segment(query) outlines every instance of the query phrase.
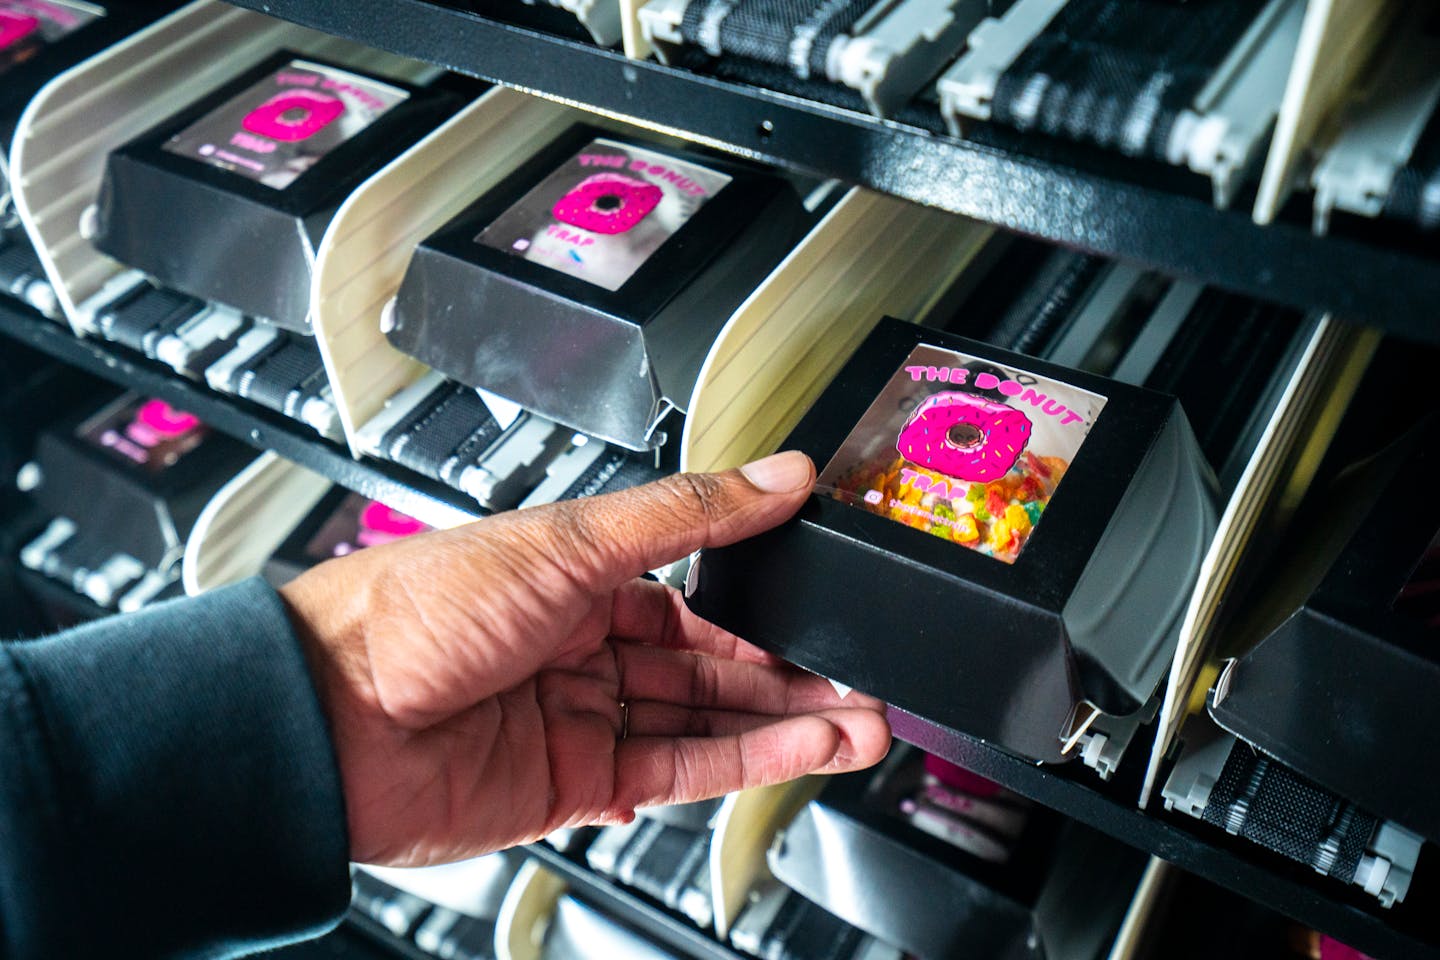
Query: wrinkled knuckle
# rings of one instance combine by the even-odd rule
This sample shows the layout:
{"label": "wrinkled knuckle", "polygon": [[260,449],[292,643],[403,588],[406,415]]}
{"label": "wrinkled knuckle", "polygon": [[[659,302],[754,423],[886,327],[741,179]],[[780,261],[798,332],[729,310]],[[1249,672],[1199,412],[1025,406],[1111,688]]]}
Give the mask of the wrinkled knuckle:
{"label": "wrinkled knuckle", "polygon": [[704,784],[703,761],[701,757],[692,752],[680,752],[675,765],[674,788],[673,796],[682,802],[696,797]]}
{"label": "wrinkled knuckle", "polygon": [[502,519],[508,523],[496,527],[503,541],[510,539],[517,540],[525,547],[543,553],[551,551],[559,544],[577,544],[585,538],[588,531],[583,511],[578,508],[578,501],[565,501],[515,515],[506,515]]}
{"label": "wrinkled knuckle", "polygon": [[718,677],[714,663],[706,658],[696,657],[693,661],[693,667],[691,673],[691,688],[690,693],[691,703],[703,708],[711,705],[716,701],[718,689]]}
{"label": "wrinkled knuckle", "polygon": [[711,474],[681,473],[670,478],[666,488],[683,503],[679,512],[692,521],[699,520],[712,525],[724,519],[732,510],[729,488],[721,478]]}
{"label": "wrinkled knuckle", "polygon": [[607,538],[591,507],[583,500],[573,500],[556,504],[556,509],[547,515],[546,531],[551,535],[581,546],[587,546],[605,542]]}
{"label": "wrinkled knuckle", "polygon": [[742,738],[741,745],[735,760],[735,773],[738,788],[743,789],[755,786],[763,785],[763,780],[757,773],[755,766],[755,759],[749,746],[750,741]]}
{"label": "wrinkled knuckle", "polygon": [[567,503],[564,509],[555,511],[545,529],[554,556],[569,558],[573,560],[589,560],[607,548],[614,538],[614,532],[602,529],[593,512],[584,507],[583,501],[573,501],[573,506]]}
{"label": "wrinkled knuckle", "polygon": [[506,531],[520,541],[521,550],[519,554],[528,557],[534,582],[541,582],[544,573],[557,569],[583,575],[591,566],[602,562],[599,558],[614,538],[606,535],[582,501],[566,501],[528,512],[530,516],[518,517],[515,529]]}

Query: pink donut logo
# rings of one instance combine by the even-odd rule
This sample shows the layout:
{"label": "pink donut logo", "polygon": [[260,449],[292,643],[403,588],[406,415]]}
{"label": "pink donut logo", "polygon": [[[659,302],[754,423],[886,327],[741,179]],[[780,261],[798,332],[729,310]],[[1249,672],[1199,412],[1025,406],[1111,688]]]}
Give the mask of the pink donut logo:
{"label": "pink donut logo", "polygon": [[428,529],[424,523],[397,511],[383,504],[371,501],[363,510],[359,519],[360,529],[356,538],[360,546],[365,547],[373,546],[421,533]]}
{"label": "pink donut logo", "polygon": [[619,174],[606,173],[588,177],[557,201],[552,209],[552,215],[561,222],[599,234],[614,235],[629,231],[654,209],[663,198],[663,190],[657,185]]}
{"label": "pink donut logo", "polygon": [[202,424],[195,415],[175,409],[163,400],[151,399],[140,407],[133,421],[125,428],[125,434],[132,440],[147,448],[153,447],[164,441],[177,438],[198,428]]}
{"label": "pink donut logo", "polygon": [[1020,410],[966,392],[942,392],[930,396],[917,407],[900,432],[896,446],[898,453],[913,463],[957,479],[972,482],[989,482],[1004,476],[1016,462],[1028,443],[1032,428],[1030,419]]}
{"label": "pink donut logo", "polygon": [[308,91],[294,90],[276,95],[244,117],[241,123],[245,130],[280,142],[294,142],[307,139],[338,118],[345,110],[343,102],[335,97]]}
{"label": "pink donut logo", "polygon": [[36,31],[40,25],[40,20],[35,17],[4,12],[0,12],[0,49],[5,49],[17,43]]}

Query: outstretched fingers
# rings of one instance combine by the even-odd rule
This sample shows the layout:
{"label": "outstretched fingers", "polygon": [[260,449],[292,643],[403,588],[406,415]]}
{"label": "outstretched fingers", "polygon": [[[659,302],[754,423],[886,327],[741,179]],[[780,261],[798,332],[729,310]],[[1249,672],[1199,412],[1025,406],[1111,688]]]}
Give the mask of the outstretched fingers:
{"label": "outstretched fingers", "polygon": [[[774,665],[698,655],[645,644],[615,643],[616,662],[620,679],[619,698],[626,701],[649,700],[700,708],[749,712],[779,716],[842,706],[841,698],[826,679],[787,665]],[[843,701],[843,705],[881,710],[880,701],[854,692]]]}
{"label": "outstretched fingers", "polygon": [[619,815],[643,806],[691,802],[743,789],[779,783],[813,772],[839,773],[871,766],[883,757],[889,745],[889,729],[882,714],[864,708],[789,717],[738,733],[713,737],[632,737],[617,745],[615,792],[611,811]]}
{"label": "outstretched fingers", "polygon": [[556,559],[577,583],[594,593],[607,592],[645,572],[680,559],[703,547],[726,545],[766,531],[792,516],[807,497],[815,476],[813,464],[805,455],[794,451],[778,454],[737,469],[705,474],[676,474],[630,489],[577,500],[564,501],[519,512],[509,523],[530,528],[530,539],[543,543],[562,533],[565,539],[556,550]]}
{"label": "outstretched fingers", "polygon": [[624,584],[615,591],[611,611],[610,633],[613,638],[730,659],[773,665],[783,663],[780,659],[694,614],[686,605],[680,592],[659,582],[637,579]]}
{"label": "outstretched fingers", "polygon": [[[627,704],[627,728],[629,738],[713,738],[736,736],[774,724],[781,718],[771,715],[745,712],[684,707],[676,704],[645,701],[635,701]],[[860,744],[862,754],[879,750],[883,756],[889,740],[889,727],[883,721],[883,712],[866,708],[845,706],[813,711],[810,715],[822,717],[838,728],[843,736],[853,743]]]}

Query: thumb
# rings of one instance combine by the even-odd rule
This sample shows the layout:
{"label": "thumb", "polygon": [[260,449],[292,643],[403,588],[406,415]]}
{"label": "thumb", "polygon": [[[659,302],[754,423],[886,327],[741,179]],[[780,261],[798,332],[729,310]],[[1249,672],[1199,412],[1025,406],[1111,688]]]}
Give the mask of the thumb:
{"label": "thumb", "polygon": [[701,548],[727,545],[765,531],[793,516],[808,495],[815,480],[815,467],[804,453],[793,451],[776,454],[735,469],[717,473],[677,474],[628,490],[521,511],[516,521],[566,531],[573,549],[564,551],[566,565],[584,586],[597,593],[611,590],[647,571],[674,562]]}

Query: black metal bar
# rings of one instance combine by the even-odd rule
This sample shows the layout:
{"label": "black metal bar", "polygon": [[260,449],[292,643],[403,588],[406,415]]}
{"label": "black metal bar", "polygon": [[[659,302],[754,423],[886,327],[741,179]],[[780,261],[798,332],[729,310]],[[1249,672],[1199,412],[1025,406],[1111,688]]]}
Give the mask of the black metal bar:
{"label": "black metal bar", "polygon": [[718,940],[639,894],[596,873],[583,864],[542,842],[530,845],[526,849],[529,854],[553,872],[560,874],[583,895],[598,901],[617,916],[662,943],[700,960],[750,960]]}
{"label": "black metal bar", "polygon": [[137,392],[160,397],[199,416],[202,421],[262,451],[272,451],[366,497],[380,501],[400,511],[421,517],[460,510],[479,513],[477,505],[461,493],[428,481],[401,467],[369,460],[355,461],[343,445],[324,439],[311,428],[243,400],[224,396],[122,347],[97,339],[80,339],[64,328],[8,298],[0,298],[0,332],[58,359]]}
{"label": "black metal bar", "polygon": [[995,150],[910,125],[645,61],[631,61],[618,53],[417,0],[354,0],[341,4],[296,0],[231,0],[238,5],[537,94],[677,130],[742,155],[818,172],[1069,246],[1143,263],[1158,270],[1308,310],[1325,310],[1414,339],[1440,340],[1432,306],[1440,300],[1440,259],[1336,237],[1316,237],[1303,225],[1287,222],[1257,227],[1246,209],[1217,210],[1206,200],[1016,153]]}

